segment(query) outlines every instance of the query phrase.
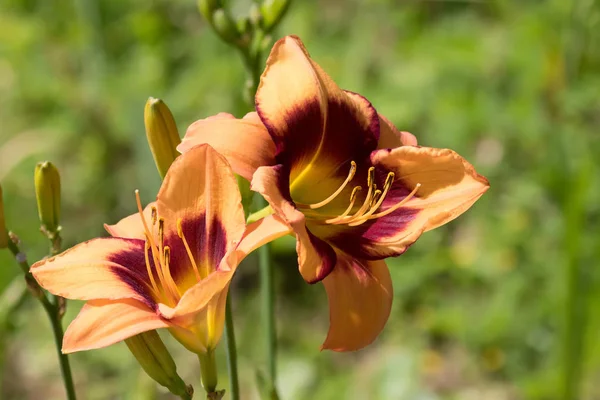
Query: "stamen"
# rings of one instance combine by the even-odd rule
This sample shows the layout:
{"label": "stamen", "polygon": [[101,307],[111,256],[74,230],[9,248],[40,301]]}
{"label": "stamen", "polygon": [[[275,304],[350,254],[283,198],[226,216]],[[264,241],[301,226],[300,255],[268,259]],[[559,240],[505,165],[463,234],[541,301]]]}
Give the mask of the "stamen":
{"label": "stamen", "polygon": [[379,197],[382,193],[382,191],[378,189],[376,189],[370,204],[370,210],[374,209],[376,207],[372,207],[378,202],[379,198]]}
{"label": "stamen", "polygon": [[183,234],[182,226],[181,224],[182,220],[180,217],[177,221],[177,230],[179,238],[181,238],[187,253],[192,265],[195,274],[198,282],[202,279],[195,261],[189,246]]}
{"label": "stamen", "polygon": [[154,226],[156,224],[157,220],[158,212],[157,214],[157,209],[154,205],[151,209],[151,215],[152,225]]}
{"label": "stamen", "polygon": [[353,161],[351,161],[351,165],[349,173],[347,177],[340,187],[336,191],[323,201],[316,203],[308,205],[309,209],[317,209],[322,207],[328,204],[336,198],[353,178],[356,172],[357,164]]}
{"label": "stamen", "polygon": [[362,205],[358,211],[353,215],[344,221],[344,223],[349,223],[356,219],[361,217],[369,207],[371,203],[372,195],[373,191],[374,173],[375,167],[370,167],[368,171],[368,191],[364,201]]}
{"label": "stamen", "polygon": [[169,278],[170,282],[173,282],[173,288],[172,288],[179,298],[181,297],[181,294],[171,274],[170,269],[170,248],[169,246],[165,246],[163,251],[163,255],[165,267],[165,271]]}
{"label": "stamen", "polygon": [[163,249],[164,243],[164,219],[159,217],[158,222],[158,227],[159,247],[159,251],[164,261],[164,253]]}
{"label": "stamen", "polygon": [[139,190],[136,189],[135,192],[137,206],[139,214],[140,214],[144,229],[146,238],[146,240],[150,242],[150,248],[152,251],[153,258],[155,262],[155,265],[159,265],[159,257],[157,254],[157,249],[158,249],[153,240],[153,235],[149,229],[143,213],[143,211],[139,194]]}
{"label": "stamen", "polygon": [[170,247],[164,247],[164,218],[158,217],[158,224],[159,252],[161,259],[161,265],[162,275],[165,281],[168,285],[172,293],[177,295],[178,299],[180,295],[178,288],[173,279],[170,272],[169,260],[167,260],[167,256],[170,256]]}
{"label": "stamen", "polygon": [[415,187],[412,192],[408,195],[401,201],[393,206],[380,213],[372,215],[367,219],[375,219],[388,215],[402,206],[412,198],[417,192],[421,185],[420,183],[417,183]]}
{"label": "stamen", "polygon": [[139,194],[139,190],[135,190],[136,200],[138,211],[141,217],[145,232],[147,247],[149,242],[149,244],[155,264],[155,269],[164,291],[166,294],[171,296],[171,300],[176,304],[178,300],[178,292],[175,284],[171,277],[170,281],[161,273],[164,268],[162,261],[163,255],[158,252],[158,248],[154,242],[154,240],[144,216]]}
{"label": "stamen", "polygon": [[350,222],[348,226],[357,226],[367,221],[370,216],[380,207],[384,200],[386,196],[394,181],[395,174],[391,171],[387,176],[384,185],[384,190],[381,194],[377,201],[372,205],[368,212],[367,212],[355,220]]}
{"label": "stamen", "polygon": [[353,207],[357,196],[358,191],[362,190],[361,186],[356,186],[353,190],[350,197],[350,203],[348,207],[344,212],[344,213],[337,217],[330,219],[329,219],[324,222],[331,224],[335,224],[346,217],[349,214]]}
{"label": "stamen", "polygon": [[149,244],[147,240],[144,245],[145,249],[145,262],[148,275],[151,282],[152,288],[157,296],[160,292],[157,285],[153,275],[153,273],[150,265],[148,252],[149,248]]}

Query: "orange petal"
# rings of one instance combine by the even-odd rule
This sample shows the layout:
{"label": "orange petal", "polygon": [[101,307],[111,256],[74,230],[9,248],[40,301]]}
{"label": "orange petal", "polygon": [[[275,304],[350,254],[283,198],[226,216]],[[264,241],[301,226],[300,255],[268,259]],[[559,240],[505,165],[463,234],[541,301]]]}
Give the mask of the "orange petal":
{"label": "orange petal", "polygon": [[189,127],[181,143],[177,148],[182,153],[188,152],[192,148],[201,144],[209,144],[227,159],[235,172],[250,181],[255,170],[260,166],[274,164],[275,146],[270,136],[257,114],[253,112],[248,114],[242,119],[237,119],[230,114],[222,113],[212,117],[196,121]]}
{"label": "orange petal", "polygon": [[285,223],[291,227],[296,235],[296,247],[300,272],[305,280],[309,283],[314,283],[323,279],[331,270],[335,264],[336,256],[331,246],[314,235],[306,228],[304,215],[296,209],[294,205],[289,199],[287,177],[281,165],[271,167],[262,167],[257,170],[252,181],[252,189],[262,194],[269,203],[277,215],[282,218]]}
{"label": "orange petal", "polygon": [[[409,132],[399,131],[387,118],[380,114],[378,114],[380,131],[377,149],[390,148],[394,148],[408,145],[413,146],[417,146],[417,140],[415,136]],[[363,96],[349,91],[344,91],[350,98],[353,101],[360,107],[364,109],[371,107],[371,103]]]}
{"label": "orange petal", "polygon": [[[290,168],[292,187],[310,187],[323,169],[331,173],[338,170],[339,166],[352,160],[358,161],[368,156],[369,152],[375,149],[379,133],[377,113],[370,104],[366,107],[351,100],[310,57],[300,39],[294,36],[287,36],[275,43],[272,49],[256,95],[256,109],[276,144],[278,161],[284,163]],[[311,169],[316,163],[319,167],[319,173]]]}
{"label": "orange petal", "polygon": [[[358,254],[350,249],[343,249],[350,253],[366,258],[382,258],[400,254],[424,232],[433,229],[454,219],[471,207],[489,187],[487,179],[475,172],[474,167],[452,150],[420,147],[404,146],[391,150],[379,150],[373,153],[371,160],[374,165],[395,173],[396,180],[380,210],[384,211],[400,201],[419,184],[421,185],[414,196],[401,207],[389,215],[376,219],[363,234],[356,246]],[[335,240],[345,241],[342,236]]]}
{"label": "orange petal", "polygon": [[269,215],[248,225],[245,232],[244,236],[241,241],[236,250],[240,255],[238,258],[238,262],[253,251],[263,245],[292,232],[292,228],[278,215]]}
{"label": "orange petal", "polygon": [[116,301],[104,300],[93,300],[86,303],[76,318],[69,326],[64,336],[62,352],[68,353],[105,347],[133,336],[140,333],[156,329],[169,327],[168,323],[162,320],[155,312],[139,301],[129,299]]}
{"label": "orange petal", "polygon": [[[202,281],[195,287],[186,293],[184,303],[180,302],[174,310],[161,305],[161,313],[169,314],[172,325],[170,330],[174,337],[189,350],[198,353],[204,352],[208,349],[214,349],[221,338],[224,326],[226,301],[229,285],[233,272],[225,273],[213,273],[218,278],[210,280],[210,277]],[[210,297],[206,292],[211,293]],[[209,282],[204,284],[201,282]]]}
{"label": "orange petal", "polygon": [[171,320],[179,325],[187,325],[183,320],[188,318],[195,319],[197,314],[203,310],[215,296],[217,296],[226,289],[233,276],[234,270],[219,270],[214,272],[188,289],[174,308],[169,307],[164,304],[159,304],[159,311],[164,318]]}
{"label": "orange petal", "polygon": [[377,149],[392,148],[403,146],[417,146],[417,139],[413,134],[405,131],[399,131],[387,118],[380,114],[379,113],[380,129],[380,136]]}
{"label": "orange petal", "polygon": [[[145,233],[141,217],[138,211],[136,213],[122,219],[116,224],[112,225],[104,224],[104,228],[111,236],[116,237],[126,238],[145,239]],[[156,207],[155,202],[151,202],[145,207],[143,211],[144,216],[147,222],[151,221],[152,213],[152,207]]]}
{"label": "orange petal", "polygon": [[245,219],[236,178],[225,158],[208,145],[201,145],[195,147],[176,159],[165,177],[157,198],[158,216],[165,219],[165,243],[171,247],[171,271],[178,284],[188,276],[193,276],[187,253],[178,234],[178,221],[181,221],[181,230],[190,248],[199,269],[206,269],[210,272],[216,269],[224,255],[232,250],[240,241],[245,229]]}
{"label": "orange petal", "polygon": [[392,283],[388,269],[384,261],[367,261],[352,258],[342,253],[338,253],[338,262],[333,270],[323,281],[329,299],[330,315],[330,329],[321,349],[328,349],[336,351],[352,351],[361,349],[374,341],[383,328],[389,316],[393,297]]}
{"label": "orange petal", "polygon": [[55,257],[39,261],[31,266],[31,272],[40,285],[55,295],[72,299],[88,300],[97,299],[136,299],[150,304],[154,302],[150,293],[148,276],[144,256],[144,242],[136,239],[110,238],[98,238],[80,244]]}

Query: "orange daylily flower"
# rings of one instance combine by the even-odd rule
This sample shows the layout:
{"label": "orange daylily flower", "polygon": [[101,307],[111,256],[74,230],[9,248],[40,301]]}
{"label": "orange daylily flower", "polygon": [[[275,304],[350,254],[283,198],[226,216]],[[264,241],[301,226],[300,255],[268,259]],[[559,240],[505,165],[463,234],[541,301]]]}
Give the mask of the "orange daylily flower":
{"label": "orange daylily flower", "polygon": [[374,341],[389,317],[393,291],[389,272],[383,259],[402,254],[422,233],[449,222],[467,210],[489,187],[487,179],[476,173],[473,166],[452,150],[419,147],[413,134],[399,131],[362,96],[340,89],[309,55],[298,37],[288,36],[278,41],[272,49],[256,95],[256,111],[239,120],[225,114],[199,121],[190,126],[178,150],[184,152],[199,143],[210,143],[227,157],[237,173],[251,180],[253,189],[266,197],[274,214],[283,219],[297,238],[297,249],[300,273],[308,283],[323,281],[328,296],[330,309],[330,329],[322,348],[343,351],[359,349]]}
{"label": "orange daylily flower", "polygon": [[88,300],[80,313],[67,329],[63,344],[63,352],[67,353],[104,347],[143,332],[166,327],[187,349],[200,354],[212,349],[217,345],[223,330],[225,302],[229,285],[238,264],[247,254],[270,238],[277,230],[263,223],[251,225],[246,233],[243,209],[236,180],[227,161],[207,144],[193,149],[174,161],[163,182],[155,202],[142,211],[139,196],[136,192],[139,212],[107,228],[112,237],[94,239],[78,245],[55,257],[35,263],[30,270],[37,281],[53,294],[72,299]]}

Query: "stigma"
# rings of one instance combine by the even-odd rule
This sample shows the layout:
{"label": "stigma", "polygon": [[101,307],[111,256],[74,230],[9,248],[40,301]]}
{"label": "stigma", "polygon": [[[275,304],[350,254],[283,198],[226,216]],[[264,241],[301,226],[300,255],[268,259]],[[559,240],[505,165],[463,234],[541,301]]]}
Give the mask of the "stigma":
{"label": "stigma", "polygon": [[320,202],[312,204],[308,204],[296,203],[296,205],[308,218],[323,220],[326,224],[339,225],[358,226],[368,221],[373,220],[389,215],[404,205],[417,194],[421,184],[417,183],[411,192],[400,201],[393,205],[384,209],[381,208],[395,180],[395,172],[390,172],[387,174],[383,188],[379,189],[375,182],[375,167],[369,167],[367,177],[366,193],[361,205],[356,204],[359,193],[364,190],[362,186],[355,186],[350,195],[349,204],[342,214],[335,216],[324,216],[317,212],[311,211],[322,207],[330,203],[339,196],[355,176],[357,167],[355,162],[351,161],[350,169],[347,177],[337,190],[332,193],[328,198]]}

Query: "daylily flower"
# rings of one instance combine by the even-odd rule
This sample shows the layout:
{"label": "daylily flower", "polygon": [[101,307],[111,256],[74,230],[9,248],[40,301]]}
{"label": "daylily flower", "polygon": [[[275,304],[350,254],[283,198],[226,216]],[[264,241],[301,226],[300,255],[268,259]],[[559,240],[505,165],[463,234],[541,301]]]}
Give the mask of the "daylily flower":
{"label": "daylily flower", "polygon": [[143,332],[165,327],[188,349],[199,354],[207,353],[217,345],[223,330],[225,301],[232,275],[242,258],[277,232],[265,224],[254,224],[245,235],[245,221],[236,180],[226,160],[209,146],[205,145],[193,149],[175,160],[166,175],[155,202],[142,210],[138,192],[136,198],[139,213],[126,218],[107,229],[113,237],[94,239],[76,246],[55,257],[35,263],[30,270],[37,281],[53,294],[72,299],[87,300],[79,315],[69,326],[64,337],[63,353],[104,347]]}
{"label": "daylily flower", "polygon": [[323,281],[329,299],[330,329],[322,348],[342,351],[359,349],[374,341],[389,317],[393,291],[389,272],[383,259],[402,254],[423,233],[448,222],[466,211],[489,187],[488,181],[453,150],[419,147],[413,134],[399,131],[362,96],[340,89],[309,55],[298,37],[288,36],[278,41],[272,49],[256,95],[256,111],[239,120],[223,114],[196,122],[190,126],[178,149],[183,152],[200,143],[210,143],[227,157],[236,172],[252,181],[252,189],[262,194],[270,204],[270,212],[282,218],[296,237],[300,273],[308,283]]}

